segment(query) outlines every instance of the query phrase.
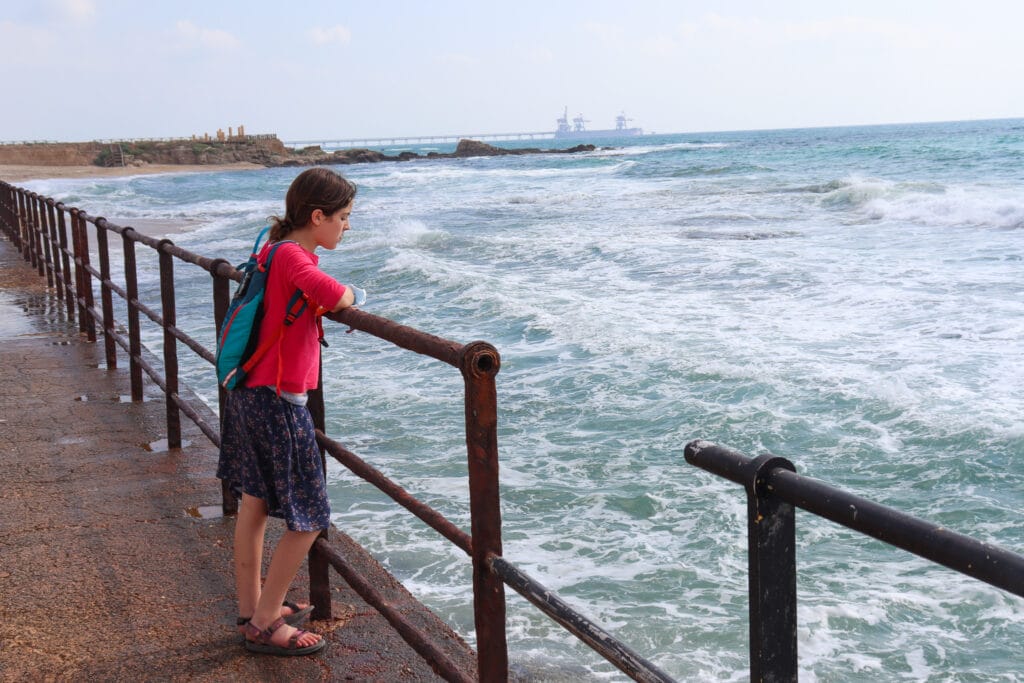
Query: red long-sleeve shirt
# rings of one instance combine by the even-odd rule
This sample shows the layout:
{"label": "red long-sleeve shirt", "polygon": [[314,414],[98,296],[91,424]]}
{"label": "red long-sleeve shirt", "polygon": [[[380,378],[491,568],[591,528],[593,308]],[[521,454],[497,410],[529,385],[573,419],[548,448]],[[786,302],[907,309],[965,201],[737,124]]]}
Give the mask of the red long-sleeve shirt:
{"label": "red long-sleeve shirt", "polygon": [[[333,309],[345,292],[346,287],[318,268],[319,258],[296,243],[284,242],[275,252],[264,298],[264,315],[260,328],[260,341],[279,334],[284,320],[287,304],[298,287],[311,299],[309,305],[291,326],[286,327],[282,342],[270,348],[249,372],[244,383],[248,387],[265,386],[277,387],[281,391],[300,394],[318,386],[320,349],[316,319],[316,306]],[[261,251],[258,260],[263,264],[271,246],[268,242]]]}

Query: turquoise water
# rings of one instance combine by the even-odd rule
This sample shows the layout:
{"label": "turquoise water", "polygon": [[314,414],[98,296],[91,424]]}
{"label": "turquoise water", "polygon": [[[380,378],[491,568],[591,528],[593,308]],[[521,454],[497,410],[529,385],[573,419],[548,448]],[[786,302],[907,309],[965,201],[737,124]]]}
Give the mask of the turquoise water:
{"label": "turquoise water", "polygon": [[[623,139],[593,153],[390,163],[341,168],[360,187],[351,231],[337,252],[322,254],[323,269],[368,289],[370,312],[458,341],[490,340],[503,354],[498,384],[505,555],[680,680],[747,680],[745,499],[740,488],[685,464],[682,446],[701,437],[753,454],[769,451],[793,460],[799,472],[1024,554],[1024,254],[1024,120],[982,122],[657,136]],[[797,513],[801,680],[1024,681],[1024,601],[815,518]],[[329,433],[468,530],[460,376],[451,368],[335,327],[325,357]],[[265,216],[278,211],[294,168],[265,171],[26,183],[29,187],[125,225],[142,218],[196,222],[173,241],[196,252],[241,260]],[[365,545],[421,598],[472,639],[470,572],[466,557],[338,468],[329,472],[336,524]],[[541,680],[619,680],[623,676],[510,592],[509,633],[512,662]],[[206,321],[209,276],[200,273],[186,289],[194,310],[178,315],[181,325],[212,345],[213,329]],[[185,369],[188,382],[212,399],[212,372],[195,364]]]}

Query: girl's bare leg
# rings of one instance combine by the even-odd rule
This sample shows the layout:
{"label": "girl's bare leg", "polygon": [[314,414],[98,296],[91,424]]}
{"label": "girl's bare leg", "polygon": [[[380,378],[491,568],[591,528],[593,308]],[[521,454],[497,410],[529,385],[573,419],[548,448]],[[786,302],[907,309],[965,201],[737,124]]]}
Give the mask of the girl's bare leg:
{"label": "girl's bare leg", "polygon": [[241,503],[236,521],[234,548],[236,587],[238,600],[239,615],[243,617],[252,616],[259,601],[261,592],[260,580],[264,539],[267,522],[267,507],[265,501],[243,493]]}
{"label": "girl's bare leg", "polygon": [[[298,570],[318,535],[319,531],[304,532],[288,530],[284,534],[274,551],[268,572],[256,605],[251,623],[258,628],[265,629],[279,617],[281,605]],[[282,625],[274,634],[272,640],[275,644],[285,645],[296,629],[288,625]],[[321,639],[318,634],[308,633],[299,638],[298,647],[305,647],[316,644]]]}

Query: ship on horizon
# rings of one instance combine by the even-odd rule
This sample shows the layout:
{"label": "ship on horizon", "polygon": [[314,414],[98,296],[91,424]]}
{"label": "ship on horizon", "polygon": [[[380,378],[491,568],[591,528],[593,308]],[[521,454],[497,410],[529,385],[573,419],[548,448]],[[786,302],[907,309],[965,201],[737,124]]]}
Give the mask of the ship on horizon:
{"label": "ship on horizon", "polygon": [[628,122],[632,120],[627,118],[624,112],[620,113],[616,118],[616,127],[613,129],[587,130],[585,124],[589,122],[580,114],[572,119],[572,123],[570,127],[567,105],[562,116],[557,119],[557,127],[554,135],[555,139],[591,138],[635,136],[644,134],[642,129],[637,127],[629,127]]}

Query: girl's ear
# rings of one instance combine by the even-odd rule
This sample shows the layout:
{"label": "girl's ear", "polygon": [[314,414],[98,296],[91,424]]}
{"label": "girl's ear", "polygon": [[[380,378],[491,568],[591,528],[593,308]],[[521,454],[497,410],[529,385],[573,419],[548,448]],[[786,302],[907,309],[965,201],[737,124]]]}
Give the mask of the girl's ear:
{"label": "girl's ear", "polygon": [[318,225],[324,220],[325,216],[324,212],[320,209],[314,209],[311,215],[311,221],[314,225]]}

